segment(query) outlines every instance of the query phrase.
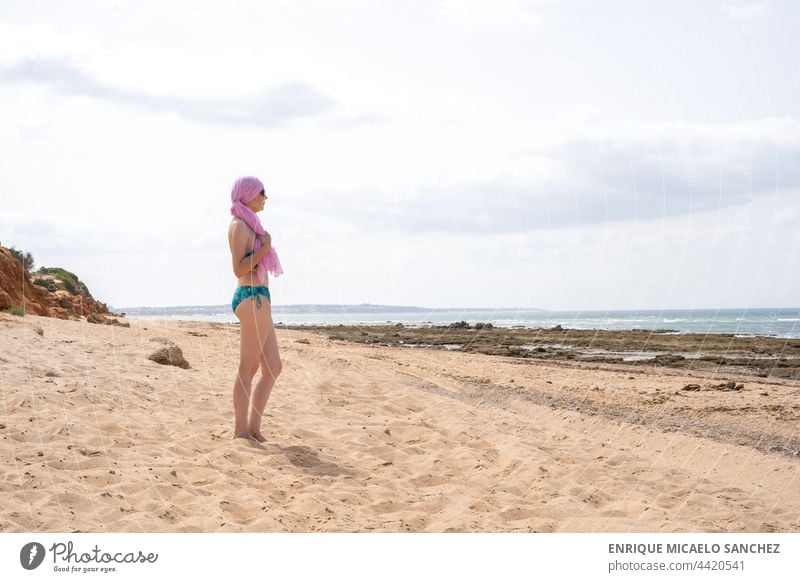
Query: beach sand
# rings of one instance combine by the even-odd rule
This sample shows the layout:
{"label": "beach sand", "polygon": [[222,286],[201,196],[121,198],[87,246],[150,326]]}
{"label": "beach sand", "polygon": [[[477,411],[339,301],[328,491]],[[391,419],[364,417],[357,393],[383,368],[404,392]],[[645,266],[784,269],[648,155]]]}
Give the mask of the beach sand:
{"label": "beach sand", "polygon": [[[269,402],[263,428],[269,442],[261,446],[232,439],[231,391],[238,358],[238,326],[199,322],[132,320],[129,328],[37,317],[0,314],[0,532],[169,532],[450,531],[471,532],[800,532],[800,389],[796,380],[664,368],[535,360],[454,351],[362,345],[300,330],[278,330],[284,368]],[[147,359],[155,338],[169,338],[181,347],[191,369],[163,366]]]}

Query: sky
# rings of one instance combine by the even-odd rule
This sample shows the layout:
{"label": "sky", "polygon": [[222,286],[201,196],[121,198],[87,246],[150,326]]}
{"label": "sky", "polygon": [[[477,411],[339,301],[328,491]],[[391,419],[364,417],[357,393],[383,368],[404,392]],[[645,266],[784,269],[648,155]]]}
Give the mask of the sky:
{"label": "sky", "polygon": [[226,304],[236,287],[227,240],[231,186],[238,175],[257,175],[266,185],[268,202],[260,216],[281,258],[285,275],[269,280],[274,304],[379,304],[436,307],[527,307],[558,310],[679,309],[800,306],[800,38],[800,6],[795,2],[746,0],[645,1],[641,0],[283,1],[2,1],[0,9],[0,243],[32,253],[38,266],[60,266],[77,273],[97,299],[116,307]]}

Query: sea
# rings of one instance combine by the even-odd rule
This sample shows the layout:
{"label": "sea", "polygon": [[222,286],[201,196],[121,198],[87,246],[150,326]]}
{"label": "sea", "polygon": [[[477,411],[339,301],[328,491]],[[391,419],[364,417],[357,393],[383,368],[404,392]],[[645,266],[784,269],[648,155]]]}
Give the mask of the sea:
{"label": "sea", "polygon": [[[364,304],[360,305],[273,305],[273,319],[277,324],[296,325],[356,325],[361,326],[395,324],[400,323],[407,326],[442,325],[464,321],[471,325],[481,323],[510,328],[549,328],[560,324],[563,328],[582,329],[625,330],[635,329],[656,330],[667,333],[721,333],[745,336],[763,336],[783,338],[800,338],[800,308],[678,309],[662,310],[553,311],[525,308],[449,309]],[[203,321],[225,323],[238,323],[228,305],[206,306],[145,307],[111,308],[116,313],[124,312],[128,318]]]}

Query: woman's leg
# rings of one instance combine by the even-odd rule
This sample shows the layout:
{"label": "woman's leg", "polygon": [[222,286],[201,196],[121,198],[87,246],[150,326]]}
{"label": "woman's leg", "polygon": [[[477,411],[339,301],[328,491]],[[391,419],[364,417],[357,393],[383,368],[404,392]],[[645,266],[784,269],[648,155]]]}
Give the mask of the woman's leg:
{"label": "woman's leg", "polygon": [[275,382],[282,369],[282,362],[279,355],[276,332],[270,315],[268,332],[260,354],[260,362],[262,375],[254,390],[248,426],[248,431],[251,436],[260,442],[264,442],[266,440],[261,433],[261,425],[263,413]]}
{"label": "woman's leg", "polygon": [[235,419],[234,437],[252,439],[247,429],[248,423],[248,413],[252,381],[259,367],[263,344],[268,336],[271,323],[268,304],[262,300],[262,307],[258,307],[255,298],[251,297],[242,301],[238,306],[235,313],[240,322],[240,358],[238,371],[233,390],[233,400]]}

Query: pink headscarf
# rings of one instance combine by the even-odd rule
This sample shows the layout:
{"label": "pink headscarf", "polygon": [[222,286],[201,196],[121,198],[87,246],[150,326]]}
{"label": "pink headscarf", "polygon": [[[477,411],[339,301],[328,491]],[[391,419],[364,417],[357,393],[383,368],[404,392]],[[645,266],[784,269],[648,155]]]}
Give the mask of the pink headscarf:
{"label": "pink headscarf", "polygon": [[[246,204],[260,194],[264,187],[263,183],[258,179],[252,176],[244,176],[237,179],[232,187],[231,198],[233,203],[231,207],[231,214],[243,220],[256,234],[254,249],[255,252],[263,246],[259,238],[267,233],[266,232],[257,216]],[[275,248],[273,247],[268,254],[262,258],[256,268],[259,281],[263,284],[266,279],[266,273],[270,272],[277,277],[284,273]]]}

